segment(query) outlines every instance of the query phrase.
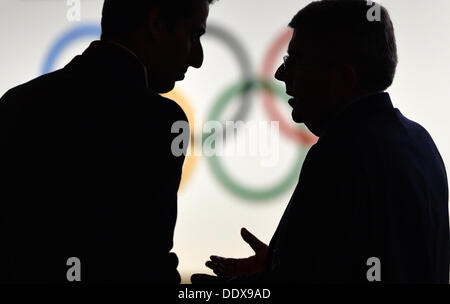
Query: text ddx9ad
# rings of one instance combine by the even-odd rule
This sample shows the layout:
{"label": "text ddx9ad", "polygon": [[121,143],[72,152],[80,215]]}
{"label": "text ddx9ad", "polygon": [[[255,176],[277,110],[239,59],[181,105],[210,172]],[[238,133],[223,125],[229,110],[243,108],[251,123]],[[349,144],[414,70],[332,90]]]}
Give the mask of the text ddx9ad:
{"label": "text ddx9ad", "polygon": [[269,299],[271,295],[270,289],[250,289],[246,288],[242,289],[238,288],[226,288],[218,290],[190,290],[188,287],[183,290],[179,290],[178,297],[180,299],[192,299],[203,300],[207,302],[214,299]]}

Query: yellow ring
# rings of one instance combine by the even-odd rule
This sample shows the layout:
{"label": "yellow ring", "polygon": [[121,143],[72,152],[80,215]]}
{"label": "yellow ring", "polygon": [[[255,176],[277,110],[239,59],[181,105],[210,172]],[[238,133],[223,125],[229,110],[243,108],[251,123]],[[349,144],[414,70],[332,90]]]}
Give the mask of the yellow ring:
{"label": "yellow ring", "polygon": [[194,169],[196,165],[198,156],[194,156],[194,136],[195,132],[194,127],[194,112],[191,106],[191,104],[185,96],[186,95],[182,94],[178,88],[175,89],[167,93],[161,95],[174,101],[183,109],[187,116],[190,127],[190,140],[189,147],[190,155],[186,156],[183,167],[182,176],[179,189],[181,189],[187,182],[187,181],[191,176]]}

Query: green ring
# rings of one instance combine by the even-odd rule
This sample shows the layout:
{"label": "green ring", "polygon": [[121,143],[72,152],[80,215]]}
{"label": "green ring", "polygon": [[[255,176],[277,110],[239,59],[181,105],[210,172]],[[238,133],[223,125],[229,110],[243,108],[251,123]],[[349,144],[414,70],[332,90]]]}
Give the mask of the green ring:
{"label": "green ring", "polygon": [[[296,161],[296,165],[282,181],[267,189],[256,189],[240,185],[230,178],[222,166],[217,155],[214,155],[207,158],[212,171],[220,182],[231,192],[236,195],[247,200],[253,201],[270,200],[280,195],[289,189],[298,179],[302,167],[297,164],[302,164],[306,156],[306,149],[302,148]],[[233,86],[222,93],[215,103],[208,116],[208,121],[219,121],[220,114],[222,113],[226,106],[235,96],[246,92],[250,90],[261,89],[274,93],[287,101],[288,97],[281,86],[262,80],[255,80],[244,83],[241,83]],[[215,130],[209,133],[203,133],[203,138],[202,143],[204,143],[205,139],[213,134]]]}

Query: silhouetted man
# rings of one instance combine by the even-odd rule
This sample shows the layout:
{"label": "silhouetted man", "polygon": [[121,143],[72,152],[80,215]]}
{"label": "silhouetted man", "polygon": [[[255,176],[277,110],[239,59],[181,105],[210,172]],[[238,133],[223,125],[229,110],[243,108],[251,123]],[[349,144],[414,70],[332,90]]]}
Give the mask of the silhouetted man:
{"label": "silhouetted man", "polygon": [[[325,0],[313,2],[299,12],[289,24],[294,30],[285,60],[276,73],[276,78],[285,82],[294,121],[305,124],[320,139],[308,153],[303,165],[297,186],[274,235],[268,247],[245,229],[241,232],[244,239],[256,251],[254,256],[242,259],[230,259],[214,256],[206,263],[219,277],[193,275],[192,282],[229,282],[314,283],[361,283],[370,281],[392,283],[449,283],[449,233],[447,176],[440,154],[428,132],[420,125],[404,117],[392,104],[386,89],[392,84],[397,64],[397,53],[393,27],[387,11],[381,6],[368,6],[366,1]],[[379,14],[381,19],[370,20]]]}
{"label": "silhouetted man", "polygon": [[1,168],[0,275],[3,282],[66,282],[75,278],[85,282],[146,282],[179,283],[180,277],[177,271],[178,260],[175,254],[171,253],[177,210],[177,195],[184,158],[173,156],[171,149],[171,126],[176,121],[188,121],[179,105],[157,94],[170,91],[176,82],[183,79],[188,67],[199,68],[202,64],[203,54],[200,36],[204,33],[211,0],[147,0],[123,1],[105,0],[103,9],[101,41],[94,41],[83,54],[76,57],[62,69],[38,78],[8,91],[0,101]]}

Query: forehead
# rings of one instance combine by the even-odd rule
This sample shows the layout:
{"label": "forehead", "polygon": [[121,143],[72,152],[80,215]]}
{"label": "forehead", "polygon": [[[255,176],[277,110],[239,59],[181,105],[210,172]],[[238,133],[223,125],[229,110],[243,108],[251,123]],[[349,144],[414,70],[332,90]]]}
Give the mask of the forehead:
{"label": "forehead", "polygon": [[295,29],[288,47],[288,53],[291,55],[297,54],[301,54],[302,56],[309,55],[307,54],[312,55],[314,54],[314,50],[311,42],[303,32],[296,29]]}
{"label": "forehead", "polygon": [[189,22],[190,22],[196,25],[206,25],[206,21],[209,13],[209,2],[204,0],[200,0],[195,2],[194,14],[189,18],[188,17]]}

